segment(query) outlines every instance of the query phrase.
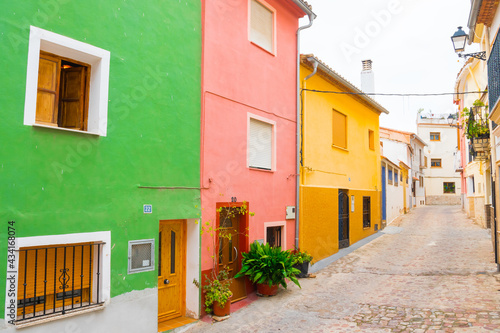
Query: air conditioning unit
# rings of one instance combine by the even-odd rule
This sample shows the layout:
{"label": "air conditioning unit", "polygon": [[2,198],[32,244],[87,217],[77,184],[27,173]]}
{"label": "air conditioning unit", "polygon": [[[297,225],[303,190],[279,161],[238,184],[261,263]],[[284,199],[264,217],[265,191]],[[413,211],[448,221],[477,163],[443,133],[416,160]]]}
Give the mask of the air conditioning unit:
{"label": "air conditioning unit", "polygon": [[286,219],[295,219],[295,206],[286,206]]}

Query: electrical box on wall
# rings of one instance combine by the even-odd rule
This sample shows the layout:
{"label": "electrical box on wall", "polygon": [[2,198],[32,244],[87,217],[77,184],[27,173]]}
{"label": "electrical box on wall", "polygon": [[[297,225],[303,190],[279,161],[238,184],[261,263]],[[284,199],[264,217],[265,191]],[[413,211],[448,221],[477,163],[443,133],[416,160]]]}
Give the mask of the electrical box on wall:
{"label": "electrical box on wall", "polygon": [[295,219],[295,206],[286,206],[286,219]]}

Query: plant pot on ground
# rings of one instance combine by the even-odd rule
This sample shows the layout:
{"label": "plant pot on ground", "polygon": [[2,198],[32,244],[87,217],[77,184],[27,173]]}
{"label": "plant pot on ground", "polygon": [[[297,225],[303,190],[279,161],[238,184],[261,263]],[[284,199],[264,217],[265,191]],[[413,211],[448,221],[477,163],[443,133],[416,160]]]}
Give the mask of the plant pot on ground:
{"label": "plant pot on ground", "polygon": [[214,315],[220,317],[230,316],[230,309],[231,303],[229,299],[228,299],[224,305],[221,305],[218,301],[214,301],[214,302],[212,305],[212,310]]}
{"label": "plant pot on ground", "polygon": [[[257,242],[253,242],[250,247],[250,251],[246,253],[242,253],[242,268],[235,277],[248,276],[250,280],[258,285],[263,283],[276,291],[279,285],[287,288],[286,278],[301,287],[296,277],[301,271],[293,267],[294,260],[291,251],[282,251],[281,247],[272,247],[268,244],[263,245]],[[261,286],[261,291],[265,290]]]}
{"label": "plant pot on ground", "polygon": [[306,252],[303,252],[298,249],[297,249],[292,252],[294,263],[293,267],[299,270],[300,272],[297,276],[300,278],[304,278],[309,276],[309,275],[308,271],[313,258],[311,255]]}
{"label": "plant pot on ground", "polygon": [[203,287],[203,291],[205,295],[205,308],[206,312],[213,312],[217,316],[226,316],[230,314],[230,298],[232,297],[232,293],[229,288],[230,282],[228,279],[228,274],[225,269],[216,274],[213,271],[210,278],[205,274],[206,283]]}

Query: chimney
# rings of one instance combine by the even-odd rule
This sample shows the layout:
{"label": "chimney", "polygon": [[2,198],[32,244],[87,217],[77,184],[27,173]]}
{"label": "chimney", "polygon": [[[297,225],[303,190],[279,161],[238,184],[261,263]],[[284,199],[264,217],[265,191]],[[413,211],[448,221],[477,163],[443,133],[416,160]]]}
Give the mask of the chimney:
{"label": "chimney", "polygon": [[364,60],[363,59],[362,64],[363,69],[361,73],[361,90],[366,93],[373,93],[375,92],[374,85],[374,74],[372,70],[372,60]]}

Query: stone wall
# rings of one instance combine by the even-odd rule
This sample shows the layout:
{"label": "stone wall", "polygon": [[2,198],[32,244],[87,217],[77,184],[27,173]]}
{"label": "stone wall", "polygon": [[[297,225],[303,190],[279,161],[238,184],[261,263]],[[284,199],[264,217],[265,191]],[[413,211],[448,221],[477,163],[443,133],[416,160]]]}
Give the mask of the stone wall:
{"label": "stone wall", "polygon": [[459,196],[439,195],[435,196],[426,196],[426,205],[461,205],[461,197]]}

